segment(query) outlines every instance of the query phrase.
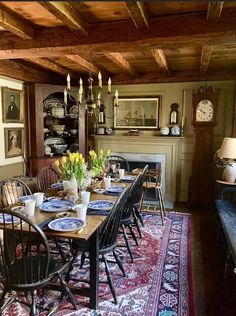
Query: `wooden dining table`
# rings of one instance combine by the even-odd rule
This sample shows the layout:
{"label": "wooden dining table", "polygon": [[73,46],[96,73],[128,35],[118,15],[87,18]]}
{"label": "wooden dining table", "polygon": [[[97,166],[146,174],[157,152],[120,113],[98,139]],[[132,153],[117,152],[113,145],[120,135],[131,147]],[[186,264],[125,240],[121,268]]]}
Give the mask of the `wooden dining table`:
{"label": "wooden dining table", "polygon": [[[86,215],[86,226],[78,230],[69,232],[64,232],[54,231],[50,229],[44,229],[44,232],[47,236],[59,238],[64,238],[75,239],[82,242],[87,242],[90,255],[89,288],[81,288],[70,285],[69,287],[73,293],[89,297],[90,301],[90,309],[98,309],[98,298],[99,276],[99,233],[98,235],[99,228],[104,222],[107,216],[101,215]],[[39,225],[51,218],[54,218],[58,212],[48,212],[42,211],[38,208],[36,208],[34,217],[33,221]],[[114,196],[91,192],[90,201],[101,200],[109,200],[115,202],[118,196]],[[57,290],[59,289],[59,285],[54,284],[49,288]],[[69,216],[75,217],[77,216],[76,212],[71,211]],[[50,194],[47,195],[55,195],[55,191]]]}

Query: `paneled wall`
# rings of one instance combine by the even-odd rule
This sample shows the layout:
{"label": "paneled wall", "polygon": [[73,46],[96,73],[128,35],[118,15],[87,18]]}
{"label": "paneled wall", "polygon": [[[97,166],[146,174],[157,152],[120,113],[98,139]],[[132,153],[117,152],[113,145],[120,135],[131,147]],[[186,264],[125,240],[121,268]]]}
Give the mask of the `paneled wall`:
{"label": "paneled wall", "polygon": [[[180,166],[180,171],[181,177],[177,177],[176,200],[187,201],[188,193],[188,180],[191,173],[193,146],[193,136],[192,115],[192,91],[202,86],[207,85],[220,89],[220,98],[217,115],[217,124],[214,130],[214,145],[213,143],[214,152],[220,147],[223,137],[233,135],[233,124],[235,96],[235,81],[223,81],[221,82],[202,82],[180,83],[158,84],[135,85],[117,86],[113,86],[113,91],[118,88],[119,96],[153,96],[157,95],[161,96],[161,107],[160,126],[168,126],[169,120],[170,107],[172,103],[178,103],[179,105],[180,118],[179,123],[181,123],[182,116],[184,116],[185,125],[184,128],[184,137],[182,140],[180,153],[178,158]],[[160,136],[159,131],[143,131],[143,136]],[[127,135],[128,130],[114,130],[114,135]],[[112,108],[112,104],[106,105],[106,109],[109,116],[113,116]],[[107,119],[105,126],[109,127],[113,127],[113,119]],[[215,170],[217,178],[221,175],[221,170]]]}
{"label": "paneled wall", "polygon": [[[24,123],[3,123],[3,106],[2,87],[6,87],[18,90],[22,90],[23,88],[22,82],[17,80],[12,79],[2,76],[0,76],[0,179],[17,175],[22,175],[24,171],[24,168],[21,155],[17,157],[7,158],[5,156],[5,144],[4,129],[7,128],[24,128]],[[25,144],[25,139],[24,142]]]}

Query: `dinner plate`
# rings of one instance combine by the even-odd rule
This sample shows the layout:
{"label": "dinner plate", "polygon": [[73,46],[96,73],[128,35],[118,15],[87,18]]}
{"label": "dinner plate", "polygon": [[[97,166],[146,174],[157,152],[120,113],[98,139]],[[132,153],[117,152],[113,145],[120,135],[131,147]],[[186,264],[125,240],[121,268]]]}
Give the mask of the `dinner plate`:
{"label": "dinner plate", "polygon": [[124,176],[120,178],[122,181],[134,181],[136,177],[137,176]]}
{"label": "dinner plate", "polygon": [[59,190],[63,189],[63,183],[62,182],[59,182],[51,184],[51,188],[56,189],[54,190]]}
{"label": "dinner plate", "polygon": [[23,203],[26,201],[34,199],[33,200],[35,199],[33,195],[25,195],[27,196],[23,196],[19,197],[19,201]]}
{"label": "dinner plate", "polygon": [[9,214],[0,214],[0,223],[4,223],[4,217],[5,219],[5,223],[7,224],[11,224],[13,219],[13,223],[16,223],[20,221],[20,219]]}
{"label": "dinner plate", "polygon": [[49,212],[56,212],[67,211],[71,209],[72,207],[72,203],[70,201],[64,200],[53,200],[45,202],[44,203],[39,206],[39,207],[42,211]]}
{"label": "dinner plate", "polygon": [[52,230],[63,232],[68,232],[80,229],[86,225],[87,224],[77,218],[70,217],[66,217],[64,218],[59,218],[51,221],[48,225],[48,227]]}
{"label": "dinner plate", "polygon": [[95,194],[96,193],[103,194],[105,191],[105,189],[94,189]]}
{"label": "dinner plate", "polygon": [[62,198],[63,197],[53,196],[49,196],[51,197],[47,197],[46,200],[48,201],[57,200],[61,200]]}
{"label": "dinner plate", "polygon": [[112,201],[106,200],[98,200],[96,201],[92,201],[88,203],[88,208],[89,208],[93,210],[110,210],[112,208],[114,203]]}
{"label": "dinner plate", "polygon": [[106,191],[109,193],[121,193],[124,189],[124,187],[122,186],[111,186],[107,188],[106,187]]}

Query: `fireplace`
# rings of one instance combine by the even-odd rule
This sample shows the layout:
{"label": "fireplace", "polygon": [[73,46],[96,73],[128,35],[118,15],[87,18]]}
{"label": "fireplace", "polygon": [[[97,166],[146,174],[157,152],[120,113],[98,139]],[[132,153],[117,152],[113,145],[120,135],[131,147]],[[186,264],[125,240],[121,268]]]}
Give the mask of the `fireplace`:
{"label": "fireplace", "polygon": [[165,161],[166,157],[162,154],[144,153],[138,153],[118,152],[113,152],[112,150],[111,155],[116,155],[120,156],[124,158],[128,161],[130,167],[130,171],[131,171],[136,168],[143,168],[147,163],[149,166],[149,168],[158,169],[162,168],[162,174],[163,172],[162,180],[162,184],[163,196],[165,196],[166,189],[165,186],[166,182],[165,177],[166,179]]}
{"label": "fireplace", "polygon": [[[145,163],[153,163],[164,162],[164,172],[165,176],[163,178],[165,181],[164,185],[165,191],[165,202],[170,202],[173,206],[173,203],[176,199],[176,194],[177,182],[179,186],[180,179],[179,175],[181,167],[181,159],[180,155],[181,141],[182,137],[140,136],[112,135],[94,135],[94,142],[95,150],[103,149],[104,150],[110,149],[112,153],[122,154],[126,154],[125,158],[130,162]],[[137,162],[137,154],[139,158]]]}

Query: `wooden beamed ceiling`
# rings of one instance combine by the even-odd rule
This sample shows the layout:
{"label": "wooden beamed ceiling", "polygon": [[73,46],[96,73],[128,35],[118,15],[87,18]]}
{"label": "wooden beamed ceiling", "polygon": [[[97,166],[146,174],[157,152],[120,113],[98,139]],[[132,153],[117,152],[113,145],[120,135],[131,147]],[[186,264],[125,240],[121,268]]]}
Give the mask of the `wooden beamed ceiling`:
{"label": "wooden beamed ceiling", "polygon": [[[126,17],[117,21],[105,21],[99,20],[95,23],[89,23],[90,9],[96,17],[96,6],[89,7],[89,2],[76,9],[71,2],[34,2],[33,5],[37,5],[62,26],[43,27],[35,24],[35,19],[31,19],[35,13],[33,11],[25,18],[13,10],[2,2],[0,6],[0,26],[5,29],[0,32],[0,74],[16,78],[24,81],[47,82],[61,82],[68,72],[75,79],[87,72],[97,76],[98,72],[107,69],[105,77],[112,76],[112,82],[118,84],[137,83],[172,82],[183,81],[236,79],[236,33],[236,2],[230,7],[222,1],[213,2],[209,1],[204,10],[194,12],[190,9],[182,15],[176,8],[176,14],[157,15],[153,5],[147,2],[136,1],[132,2],[120,2],[121,12],[114,12],[110,14],[122,14]],[[108,1],[101,4],[105,7],[108,2],[110,11],[114,5]],[[218,47],[222,47],[219,54],[215,57]],[[32,76],[25,72],[32,68]],[[200,63],[196,70],[196,62],[197,58]],[[232,54],[229,58],[229,47]],[[97,5],[99,11],[99,1]],[[51,74],[54,73],[53,80]]]}

